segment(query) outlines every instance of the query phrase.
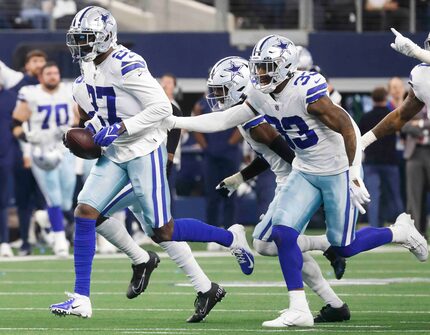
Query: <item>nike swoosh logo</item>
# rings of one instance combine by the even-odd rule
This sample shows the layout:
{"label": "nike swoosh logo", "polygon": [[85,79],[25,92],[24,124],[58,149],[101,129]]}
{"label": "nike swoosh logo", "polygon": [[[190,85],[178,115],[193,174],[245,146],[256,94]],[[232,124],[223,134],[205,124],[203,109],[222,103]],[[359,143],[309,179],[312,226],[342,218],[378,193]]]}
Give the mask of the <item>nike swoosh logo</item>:
{"label": "nike swoosh logo", "polygon": [[248,267],[250,269],[252,269],[254,267],[254,263],[247,253],[245,253],[246,256],[250,264]]}
{"label": "nike swoosh logo", "polygon": [[319,78],[319,79],[314,81],[315,85],[316,84],[321,81],[321,78]]}
{"label": "nike swoosh logo", "polygon": [[199,310],[199,314],[206,314],[207,309],[208,305],[209,299],[207,299],[204,307]]}
{"label": "nike swoosh logo", "polygon": [[76,306],[71,306],[71,309],[75,309],[81,306],[82,305],[74,305]]}
{"label": "nike swoosh logo", "polygon": [[143,275],[138,285],[137,286],[137,287],[132,286],[132,289],[135,294],[136,292],[136,294],[140,292],[143,286],[144,278],[145,280],[146,268],[143,273]]}
{"label": "nike swoosh logo", "polygon": [[229,75],[220,75],[220,77],[224,78],[225,77]]}

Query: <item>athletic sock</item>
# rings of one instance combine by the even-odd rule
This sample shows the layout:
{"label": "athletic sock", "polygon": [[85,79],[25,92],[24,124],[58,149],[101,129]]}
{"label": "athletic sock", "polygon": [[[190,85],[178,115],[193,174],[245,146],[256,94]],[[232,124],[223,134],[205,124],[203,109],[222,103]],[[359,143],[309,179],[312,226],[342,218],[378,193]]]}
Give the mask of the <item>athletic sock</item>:
{"label": "athletic sock", "polygon": [[8,219],[7,210],[6,208],[2,208],[1,210],[0,208],[0,242],[3,243],[9,243],[9,232]]}
{"label": "athletic sock", "polygon": [[129,234],[124,225],[118,220],[112,217],[110,217],[102,223],[96,227],[96,232],[98,233],[120,250],[126,254],[130,259],[134,265],[145,263],[149,261],[149,254],[137,244]]}
{"label": "athletic sock", "polygon": [[63,217],[63,213],[60,207],[59,206],[55,206],[53,207],[49,207],[48,206],[47,211],[51,225],[51,227],[53,232],[57,232],[64,231]]}
{"label": "athletic sock", "polygon": [[74,292],[85,296],[89,297],[90,293],[90,287],[92,264],[95,252],[95,226],[96,220],[83,218],[75,217],[75,231],[74,248],[75,280],[75,288]]}
{"label": "athletic sock", "polygon": [[327,250],[330,246],[330,244],[328,241],[326,236],[324,235],[315,236],[299,235],[297,242],[301,251],[305,252],[313,250],[319,250],[323,251]]}
{"label": "athletic sock", "polygon": [[212,242],[215,242],[222,245],[226,247],[230,247],[233,241],[233,234],[229,231],[222,228],[212,226],[207,224],[202,221],[196,219],[188,218],[182,219],[174,219],[174,229],[172,237],[172,241]]}
{"label": "athletic sock", "polygon": [[159,243],[159,244],[172,260],[176,263],[178,267],[182,269],[186,275],[190,280],[192,285],[197,292],[205,293],[211,289],[211,282],[199,265],[195,259],[189,246],[186,242],[167,241]]}

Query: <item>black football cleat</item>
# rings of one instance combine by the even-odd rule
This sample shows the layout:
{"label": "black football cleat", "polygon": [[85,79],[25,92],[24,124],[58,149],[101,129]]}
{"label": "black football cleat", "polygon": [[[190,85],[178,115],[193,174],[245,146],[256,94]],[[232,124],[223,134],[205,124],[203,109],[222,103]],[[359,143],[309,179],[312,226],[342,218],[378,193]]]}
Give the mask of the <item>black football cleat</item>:
{"label": "black football cleat", "polygon": [[132,299],[136,297],[142,293],[146,288],[149,282],[150,276],[154,269],[158,267],[160,260],[159,256],[155,252],[147,251],[150,257],[148,262],[136,265],[132,265],[133,273],[130,283],[128,287],[127,294],[126,293],[127,298]]}
{"label": "black football cleat", "polygon": [[193,315],[189,317],[186,321],[189,323],[196,323],[201,321],[208,315],[211,310],[217,303],[221,301],[224,296],[226,295],[226,291],[222,287],[215,283],[211,283],[211,289],[205,293],[199,292],[198,293],[194,303],[195,311]]}
{"label": "black football cleat", "polygon": [[334,308],[329,304],[323,307],[322,308],[319,313],[314,319],[315,324],[316,323],[339,322],[350,320],[350,311],[348,306],[345,302],[340,308]]}
{"label": "black football cleat", "polygon": [[340,280],[343,276],[345,271],[346,265],[346,259],[340,256],[334,251],[332,247],[329,247],[323,254],[330,262],[330,263],[333,268],[336,279]]}

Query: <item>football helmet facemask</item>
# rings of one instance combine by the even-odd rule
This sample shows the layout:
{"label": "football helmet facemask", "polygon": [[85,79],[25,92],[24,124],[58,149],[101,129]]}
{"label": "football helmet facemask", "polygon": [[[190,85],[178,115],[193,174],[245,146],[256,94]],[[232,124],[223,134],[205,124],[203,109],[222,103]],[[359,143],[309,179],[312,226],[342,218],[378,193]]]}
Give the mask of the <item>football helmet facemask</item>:
{"label": "football helmet facemask", "polygon": [[248,61],[240,57],[233,56],[224,58],[216,63],[211,70],[207,81],[208,93],[206,97],[208,103],[212,111],[217,111],[224,110],[244,101],[246,97],[243,92],[249,81],[250,74],[249,70]]}
{"label": "football helmet facemask", "polygon": [[298,63],[298,54],[297,49],[292,41],[287,38],[277,35],[270,35],[261,39],[255,46],[252,52],[249,63],[251,76],[251,81],[255,88],[264,93],[270,93],[274,91],[277,86],[287,79],[291,78],[297,69]]}
{"label": "football helmet facemask", "polygon": [[103,8],[95,6],[90,6],[83,9],[76,14],[66,35],[66,43],[72,55],[74,62],[80,61],[89,62],[94,60],[99,55],[108,51],[110,47],[115,47],[117,39],[117,24],[115,19],[110,12]]}

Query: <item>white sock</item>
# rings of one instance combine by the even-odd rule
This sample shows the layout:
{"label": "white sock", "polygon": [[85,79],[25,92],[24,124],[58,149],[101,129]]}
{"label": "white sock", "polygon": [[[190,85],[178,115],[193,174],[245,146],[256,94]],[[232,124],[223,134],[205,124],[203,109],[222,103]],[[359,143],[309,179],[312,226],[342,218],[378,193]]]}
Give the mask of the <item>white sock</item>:
{"label": "white sock", "polygon": [[406,235],[403,228],[395,225],[390,225],[392,226],[388,227],[392,231],[392,235],[393,237],[391,242],[394,243],[405,243],[406,241]]}
{"label": "white sock", "polygon": [[126,254],[131,260],[134,265],[144,263],[149,261],[149,254],[138,245],[132,238],[127,231],[124,225],[116,219],[111,217],[106,220],[100,225],[96,227],[96,232],[103,236],[107,240],[120,250]]}
{"label": "white sock", "polygon": [[316,261],[307,253],[303,253],[303,263],[302,274],[304,282],[319,296],[324,300],[325,304],[330,304],[334,308],[340,308],[344,303],[336,294],[330,286],[328,282],[323,278],[321,270]]}
{"label": "white sock", "polygon": [[256,239],[254,239],[253,242],[253,246],[256,251],[261,255],[266,256],[277,256],[278,254],[278,250],[276,245],[275,242],[268,242]]}
{"label": "white sock", "polygon": [[289,295],[289,302],[290,300],[289,307],[290,309],[294,309],[302,311],[309,311],[310,314],[310,312],[307,300],[306,299],[305,291],[303,290],[291,290],[293,291],[288,291]]}
{"label": "white sock", "polygon": [[326,236],[324,235],[315,236],[299,235],[297,242],[301,251],[305,252],[313,250],[319,250],[323,251],[327,250],[330,246],[330,244],[328,241]]}
{"label": "white sock", "polygon": [[178,267],[182,269],[188,278],[190,279],[191,283],[196,291],[204,293],[211,289],[211,282],[199,265],[195,259],[188,244],[184,242],[167,241],[159,243],[159,244],[166,252],[172,260],[176,263]]}

